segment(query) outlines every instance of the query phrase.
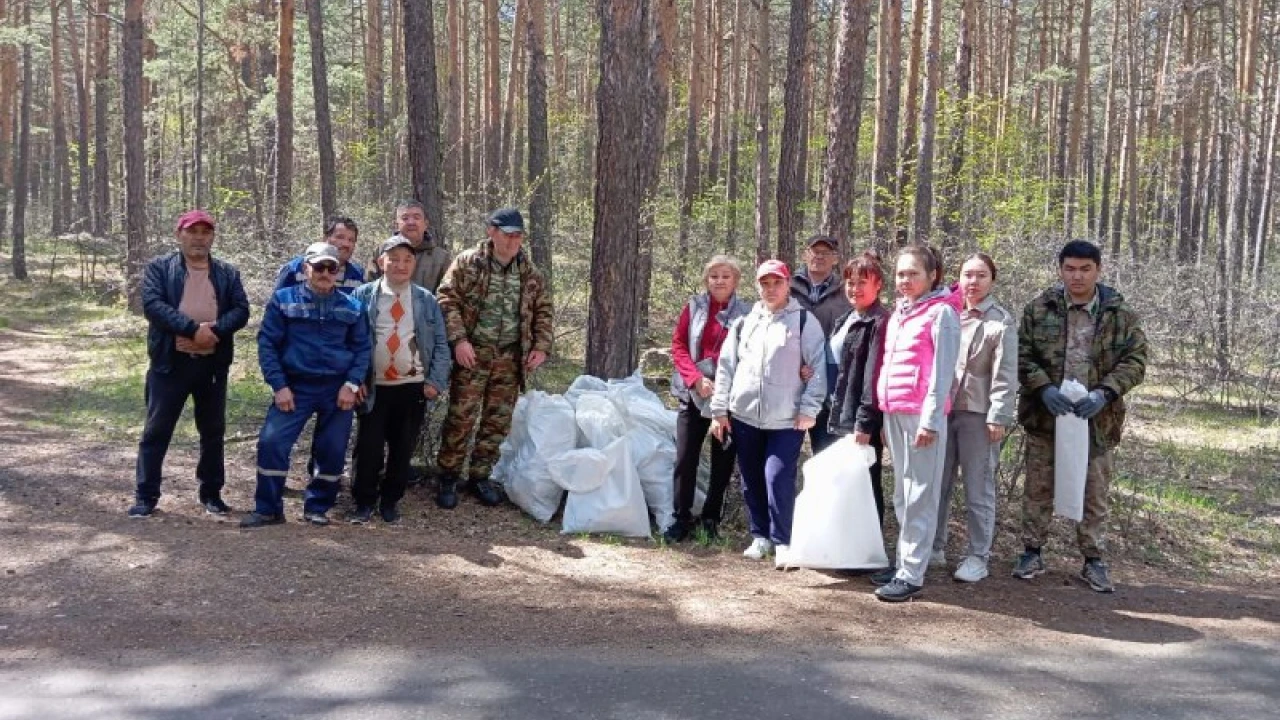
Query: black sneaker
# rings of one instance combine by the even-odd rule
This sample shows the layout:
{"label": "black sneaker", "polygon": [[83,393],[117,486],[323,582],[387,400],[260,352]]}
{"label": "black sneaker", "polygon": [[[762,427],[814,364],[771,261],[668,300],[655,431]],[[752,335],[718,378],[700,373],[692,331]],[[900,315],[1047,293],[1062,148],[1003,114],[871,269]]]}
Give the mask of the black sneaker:
{"label": "black sneaker", "polygon": [[330,520],[325,512],[304,512],[303,516],[303,520],[313,525],[320,526],[326,526],[330,524]]}
{"label": "black sneaker", "polygon": [[689,537],[690,533],[689,526],[680,521],[675,521],[663,534],[663,541],[669,544],[676,544],[684,541]]}
{"label": "black sneaker", "polygon": [[1012,576],[1023,579],[1031,579],[1036,577],[1045,573],[1046,569],[1040,553],[1028,550],[1021,555],[1015,565],[1012,571]]}
{"label": "black sneaker", "polygon": [[896,567],[892,565],[891,566],[871,574],[869,577],[871,584],[880,587],[888,585],[894,580],[896,573]]}
{"label": "black sneaker", "polygon": [[1112,593],[1116,590],[1110,579],[1108,566],[1101,559],[1087,559],[1082,569],[1081,576],[1094,591],[1101,593]]}
{"label": "black sneaker", "polygon": [[700,527],[708,542],[713,542],[721,538],[718,532],[718,521],[713,519],[703,518],[700,522]]}
{"label": "black sneaker", "polygon": [[130,507],[127,513],[130,518],[137,518],[137,519],[150,517],[154,512],[156,507],[155,503],[150,503],[143,501],[137,501],[134,505]]}
{"label": "black sneaker", "polygon": [[384,523],[391,524],[399,523],[401,516],[396,504],[383,504],[380,509],[380,515]]}
{"label": "black sneaker", "polygon": [[493,507],[501,504],[503,500],[502,493],[497,484],[490,480],[478,480],[471,484],[471,492],[479,500],[481,504],[487,507]]}
{"label": "black sneaker", "polygon": [[358,506],[348,514],[347,519],[352,524],[365,524],[369,523],[372,517],[374,510],[372,506]]}
{"label": "black sneaker", "polygon": [[922,586],[911,584],[896,578],[874,591],[877,599],[886,602],[903,602],[908,600],[913,596],[921,592]]}
{"label": "black sneaker", "polygon": [[448,510],[455,509],[459,502],[457,492],[457,480],[450,478],[441,478],[436,497],[436,503],[440,508]]}
{"label": "black sneaker", "polygon": [[201,503],[204,509],[207,514],[221,517],[225,517],[233,511],[221,498],[216,497],[204,500]]}
{"label": "black sneaker", "polygon": [[270,525],[285,524],[285,519],[283,515],[266,515],[260,514],[255,511],[243,517],[239,525],[242,528],[256,528]]}

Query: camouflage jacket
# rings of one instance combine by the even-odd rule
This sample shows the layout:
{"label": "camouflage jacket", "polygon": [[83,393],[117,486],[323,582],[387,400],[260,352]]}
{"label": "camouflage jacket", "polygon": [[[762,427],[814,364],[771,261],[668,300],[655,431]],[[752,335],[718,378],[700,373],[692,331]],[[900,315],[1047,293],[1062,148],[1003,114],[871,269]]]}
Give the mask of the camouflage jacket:
{"label": "camouflage jacket", "polygon": [[[1125,303],[1123,296],[1113,288],[1099,284],[1097,288],[1099,304],[1097,308],[1089,377],[1082,380],[1089,389],[1106,388],[1116,397],[1091,422],[1094,451],[1104,451],[1120,443],[1126,412],[1124,395],[1143,381],[1147,362],[1147,341],[1137,315]],[[1043,387],[1062,383],[1065,363],[1068,302],[1063,287],[1059,285],[1045,291],[1025,307],[1018,332],[1018,361],[1021,390],[1018,406],[1018,420],[1030,434],[1052,438],[1055,428],[1054,417],[1044,406],[1039,396]]]}
{"label": "camouflage jacket", "polygon": [[[478,321],[483,299],[489,285],[491,241],[485,240],[473,248],[459,253],[446,271],[438,289],[437,296],[445,321],[447,338],[451,346],[469,338]],[[513,261],[518,264],[520,279],[520,345],[522,358],[535,349],[550,354],[553,337],[553,320],[552,307],[544,277],[522,250]]]}

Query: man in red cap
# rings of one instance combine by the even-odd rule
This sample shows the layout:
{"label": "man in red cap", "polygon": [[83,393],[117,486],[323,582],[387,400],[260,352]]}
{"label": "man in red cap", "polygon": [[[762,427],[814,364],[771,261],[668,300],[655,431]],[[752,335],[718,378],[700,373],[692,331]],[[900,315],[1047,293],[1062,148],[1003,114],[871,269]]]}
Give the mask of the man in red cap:
{"label": "man in red cap", "polygon": [[210,255],[215,233],[215,221],[206,211],[195,209],[182,214],[175,225],[179,249],[152,260],[145,268],[142,289],[143,310],[149,323],[147,343],[150,362],[145,387],[147,413],[136,464],[136,503],[128,510],[129,517],[144,518],[153,514],[160,496],[162,466],[172,435],[188,397],[193,399],[194,419],[200,438],[200,454],[196,474],[199,485],[199,501],[208,513],[224,517],[230,510],[220,497],[225,478],[223,449],[225,432],[226,381],[233,354],[233,335],[248,323],[249,303],[237,268]]}

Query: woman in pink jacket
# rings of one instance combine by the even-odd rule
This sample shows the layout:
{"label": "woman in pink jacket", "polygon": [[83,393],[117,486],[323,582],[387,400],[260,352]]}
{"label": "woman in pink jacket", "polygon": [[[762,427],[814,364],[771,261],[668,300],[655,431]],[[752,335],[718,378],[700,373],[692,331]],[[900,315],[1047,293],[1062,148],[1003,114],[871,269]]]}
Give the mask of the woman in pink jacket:
{"label": "woman in pink jacket", "polygon": [[949,290],[934,287],[938,271],[937,258],[924,246],[908,246],[899,252],[894,279],[899,299],[887,326],[877,396],[884,418],[884,432],[894,463],[894,507],[900,530],[896,551],[897,566],[872,576],[877,598],[887,602],[905,602],[921,590],[936,529],[947,435],[947,418],[961,334],[958,316],[948,298]]}

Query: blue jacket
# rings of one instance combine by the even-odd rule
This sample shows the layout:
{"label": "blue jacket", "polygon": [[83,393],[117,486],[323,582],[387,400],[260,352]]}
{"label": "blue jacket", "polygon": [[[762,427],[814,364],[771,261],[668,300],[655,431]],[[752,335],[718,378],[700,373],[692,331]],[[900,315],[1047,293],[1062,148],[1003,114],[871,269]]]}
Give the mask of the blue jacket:
{"label": "blue jacket", "polygon": [[[443,316],[434,295],[423,287],[412,284],[414,319],[414,341],[418,348],[422,365],[426,373],[425,382],[433,386],[442,393],[447,389],[451,367],[451,353],[447,340]],[[361,286],[351,296],[362,304],[367,318],[371,345],[377,342],[376,331],[378,311],[377,297],[383,280],[379,279]],[[373,409],[376,389],[372,360],[364,382],[367,394],[360,410],[361,414],[368,413]]]}
{"label": "blue jacket", "polygon": [[[303,256],[297,256],[282,266],[278,272],[273,292],[288,287],[307,284]],[[345,266],[344,277],[337,282],[336,288],[338,292],[348,295],[365,282],[364,277],[365,271],[359,264],[349,261]]]}
{"label": "blue jacket", "polygon": [[268,302],[258,335],[259,362],[264,378],[274,392],[299,381],[340,378],[355,385],[363,382],[370,362],[371,346],[367,322],[359,302],[349,296],[335,292],[326,297],[317,295],[304,283],[277,291]]}
{"label": "blue jacket", "polygon": [[[183,295],[187,273],[184,258],[178,250],[154,259],[145,267],[141,292],[144,314],[149,322],[147,345],[152,371],[167,373],[171,371],[176,337],[193,338],[199,325],[178,310]],[[212,257],[210,263],[210,279],[217,299],[218,317],[212,329],[219,339],[214,355],[220,367],[229,367],[233,358],[233,335],[247,324],[249,317],[249,304],[238,270],[230,264]]]}

